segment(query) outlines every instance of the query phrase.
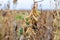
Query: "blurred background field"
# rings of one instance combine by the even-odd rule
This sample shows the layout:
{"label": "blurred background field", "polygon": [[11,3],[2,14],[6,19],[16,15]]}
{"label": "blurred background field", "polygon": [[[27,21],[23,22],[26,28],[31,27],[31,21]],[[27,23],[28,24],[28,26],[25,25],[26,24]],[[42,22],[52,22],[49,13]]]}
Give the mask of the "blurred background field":
{"label": "blurred background field", "polygon": [[[20,11],[17,11],[15,10],[15,11],[11,11],[11,10],[5,10],[5,11],[2,10],[0,11],[0,40],[18,40],[19,39],[19,36],[20,34],[19,34],[19,29],[21,27],[20,25],[22,24],[23,21],[20,20],[20,19],[17,18],[16,20],[16,16],[21,15],[25,17],[31,12],[30,10],[28,12],[27,10],[20,10]],[[50,28],[51,27],[52,29],[49,29],[49,30],[53,30],[54,29],[55,31],[53,32],[53,31],[51,31],[51,35],[55,37],[52,37],[52,40],[60,40],[60,26],[57,25],[60,25],[60,20],[59,21],[55,20],[58,21],[55,23],[55,26],[53,27],[53,23],[52,23],[52,20],[54,19],[54,16],[53,15],[56,15],[56,11],[54,10],[54,11],[49,10],[48,12],[47,10],[43,10],[43,11],[40,10],[40,11],[37,12],[40,14],[40,17],[41,19],[40,18],[38,24],[43,27],[41,23],[43,23],[44,26],[44,20],[47,20],[47,25],[46,26],[48,26],[48,28]],[[44,29],[40,31],[41,32],[41,31],[44,32],[44,30],[46,30],[46,29]],[[41,36],[42,35],[43,36],[42,34],[44,34],[42,33],[42,34],[40,33],[40,34],[37,34]],[[48,17],[46,19],[44,19],[44,17]],[[17,26],[17,31],[16,31],[16,26]],[[47,34],[47,35],[50,35],[46,33],[45,35]],[[48,29],[47,29],[47,32],[48,32]],[[39,31],[37,33],[39,33]],[[48,37],[46,39],[48,39]],[[39,38],[37,38],[39,40]],[[59,10],[58,10],[60,12]],[[48,16],[48,15],[50,15]],[[57,26],[55,27],[55,26]],[[36,36],[38,36],[36,35]],[[40,13],[41,13],[41,14]],[[23,19],[23,18],[22,19]],[[49,20],[50,20],[50,21]],[[39,28],[39,27],[38,28]],[[41,35],[40,35],[41,34]],[[43,39],[44,39],[44,38]]]}
{"label": "blurred background field", "polygon": [[8,1],[10,0],[3,1],[5,0],[0,0],[0,40],[60,40],[60,1],[58,0],[48,0],[50,1],[46,0],[30,0],[32,1],[24,0],[26,1],[22,0],[14,0]]}

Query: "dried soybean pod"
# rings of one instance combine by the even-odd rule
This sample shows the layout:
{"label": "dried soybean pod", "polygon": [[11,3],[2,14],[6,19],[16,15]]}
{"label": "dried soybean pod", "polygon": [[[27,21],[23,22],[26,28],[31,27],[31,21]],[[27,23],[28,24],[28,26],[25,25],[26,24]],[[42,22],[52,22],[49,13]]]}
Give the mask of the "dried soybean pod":
{"label": "dried soybean pod", "polygon": [[18,0],[13,0],[14,5],[17,1]]}

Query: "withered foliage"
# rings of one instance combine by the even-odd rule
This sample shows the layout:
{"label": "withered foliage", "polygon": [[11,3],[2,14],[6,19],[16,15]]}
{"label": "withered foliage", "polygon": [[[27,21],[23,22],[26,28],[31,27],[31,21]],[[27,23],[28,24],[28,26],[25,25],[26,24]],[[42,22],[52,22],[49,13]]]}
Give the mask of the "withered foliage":
{"label": "withered foliage", "polygon": [[[15,18],[16,15],[20,15],[22,13],[22,11],[0,11],[0,40],[59,40],[60,39],[60,31],[59,30],[60,30],[60,11],[58,10],[58,11],[54,10],[53,11],[39,11],[40,13],[39,13],[39,16],[36,16],[34,17],[34,15],[29,17],[29,22],[30,22],[30,25],[28,25],[26,27],[25,22],[27,21],[24,19],[24,21],[17,20]],[[19,29],[20,27],[23,27],[24,30],[22,35],[19,35]],[[31,13],[27,11],[24,12]],[[36,21],[36,19],[38,20]],[[33,11],[31,12],[32,13]],[[22,25],[22,24],[24,24]],[[25,16],[26,17],[26,16]],[[33,19],[32,18],[33,18]],[[23,23],[22,23],[23,22]],[[22,36],[22,37],[21,37]],[[19,39],[20,38],[20,39]]]}
{"label": "withered foliage", "polygon": [[17,0],[13,0],[13,3],[16,4],[17,2]]}

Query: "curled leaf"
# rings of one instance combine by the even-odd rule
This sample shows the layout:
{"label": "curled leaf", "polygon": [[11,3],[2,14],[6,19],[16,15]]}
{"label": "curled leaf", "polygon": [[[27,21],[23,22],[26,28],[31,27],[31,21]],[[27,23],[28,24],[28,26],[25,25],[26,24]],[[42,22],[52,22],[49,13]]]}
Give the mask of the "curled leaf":
{"label": "curled leaf", "polygon": [[26,25],[29,25],[29,22],[26,22]]}
{"label": "curled leaf", "polygon": [[30,19],[26,18],[26,22],[27,21]]}
{"label": "curled leaf", "polygon": [[23,34],[23,28],[20,28],[20,34]]}

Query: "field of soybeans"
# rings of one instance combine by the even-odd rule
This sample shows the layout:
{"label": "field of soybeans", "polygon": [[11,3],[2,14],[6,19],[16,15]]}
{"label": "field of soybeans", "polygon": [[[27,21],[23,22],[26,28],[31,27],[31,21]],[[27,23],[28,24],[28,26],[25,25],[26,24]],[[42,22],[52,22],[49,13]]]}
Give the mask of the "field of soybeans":
{"label": "field of soybeans", "polygon": [[[37,12],[39,16],[38,16],[38,21],[36,21],[35,25],[34,24],[33,25],[31,24],[32,21],[31,20],[29,20],[30,17],[32,18],[31,16],[29,17],[29,18],[26,18],[26,16],[30,15],[31,10],[20,10],[18,11],[18,10],[0,10],[0,40],[60,40],[60,10],[39,10]],[[31,25],[36,27],[35,27],[32,28]],[[26,21],[25,18],[26,18]],[[33,20],[34,21],[34,20]]]}

